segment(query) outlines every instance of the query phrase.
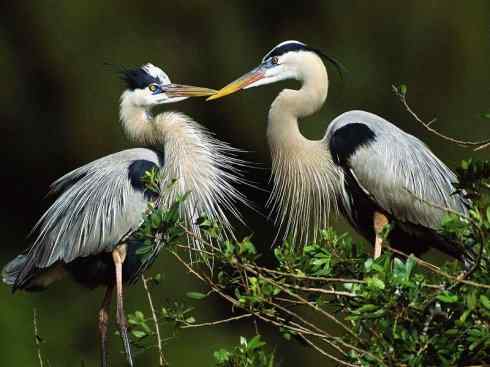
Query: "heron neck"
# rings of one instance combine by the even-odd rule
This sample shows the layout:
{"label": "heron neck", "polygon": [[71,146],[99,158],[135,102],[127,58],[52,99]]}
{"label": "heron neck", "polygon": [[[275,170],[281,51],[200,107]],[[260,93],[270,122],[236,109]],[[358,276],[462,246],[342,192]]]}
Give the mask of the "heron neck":
{"label": "heron neck", "polygon": [[299,90],[284,89],[272,103],[269,113],[267,135],[272,157],[273,188],[268,203],[272,211],[278,212],[275,224],[284,229],[285,235],[291,235],[298,240],[304,243],[316,235],[319,228],[325,228],[329,220],[329,215],[331,211],[337,212],[336,195],[339,191],[340,174],[334,164],[327,146],[323,140],[310,140],[303,136],[298,125],[298,119],[311,115],[320,109],[326,99],[328,88],[328,79],[325,67],[319,58],[313,56],[299,73],[303,84]]}
{"label": "heron neck", "polygon": [[267,133],[269,144],[273,147],[287,147],[294,146],[298,144],[307,144],[312,141],[305,138],[301,133],[298,126],[298,119],[306,117],[318,111],[323,105],[326,99],[328,91],[328,74],[322,61],[314,55],[314,58],[306,60],[299,72],[299,78],[302,82],[302,87],[298,90],[285,89],[278,95],[272,104],[269,113],[269,117]]}
{"label": "heron neck", "polygon": [[128,101],[123,95],[120,107],[120,118],[124,133],[125,133],[129,140],[139,145],[154,145],[155,141],[154,136],[154,130],[152,122],[153,118],[151,111],[148,107],[138,106]]}
{"label": "heron neck", "polygon": [[246,203],[246,198],[234,188],[234,184],[242,180],[238,175],[239,169],[243,162],[233,156],[236,152],[233,148],[211,136],[203,127],[186,115],[176,112],[165,112],[152,116],[147,109],[126,105],[121,103],[121,122],[126,133],[131,140],[138,144],[149,146],[164,153],[164,162],[162,178],[159,186],[168,193],[161,197],[161,204],[167,207],[173,204],[178,194],[189,193],[189,197],[185,200],[182,209],[193,230],[199,231],[195,224],[198,215],[206,214],[210,218],[216,220],[229,230],[231,226],[226,215],[226,210],[230,211],[240,219],[240,215],[233,206],[236,201]]}

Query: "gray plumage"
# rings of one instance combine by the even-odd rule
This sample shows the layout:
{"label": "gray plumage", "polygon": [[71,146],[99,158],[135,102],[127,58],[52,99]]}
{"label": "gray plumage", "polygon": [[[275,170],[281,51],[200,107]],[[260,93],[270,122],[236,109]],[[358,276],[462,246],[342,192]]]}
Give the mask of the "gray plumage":
{"label": "gray plumage", "polygon": [[[198,253],[203,247],[202,235],[195,221],[203,214],[223,225],[227,233],[231,233],[231,225],[228,215],[241,220],[236,204],[240,202],[248,205],[247,200],[234,186],[246,182],[241,178],[240,167],[245,163],[236,158],[237,150],[216,139],[200,125],[185,115],[174,112],[165,112],[153,117],[150,111],[152,103],[142,104],[143,99],[162,98],[141,88],[141,83],[153,83],[162,81],[180,92],[181,86],[172,84],[161,70],[151,65],[147,65],[128,76],[140,80],[139,84],[134,82],[128,83],[130,87],[135,85],[135,90],[128,89],[121,97],[121,121],[125,132],[131,140],[151,147],[130,149],[106,156],[83,166],[65,175],[52,184],[50,192],[58,197],[40,219],[32,231],[33,245],[4,267],[2,274],[3,281],[15,289],[20,288],[31,290],[43,288],[67,271],[91,287],[112,281],[104,278],[111,264],[107,262],[104,254],[108,255],[137,229],[142,222],[150,201],[162,208],[169,208],[181,194],[188,193],[188,197],[181,206],[181,212],[186,225],[193,234],[188,240]],[[157,197],[146,189],[142,179],[144,172],[154,168],[159,172],[161,196]],[[146,267],[141,263],[130,269],[130,260],[125,267],[126,281],[133,279]],[[86,276],[73,273],[90,272],[89,268],[104,269],[101,280],[89,281]],[[128,251],[134,254],[133,248],[142,245],[133,242]],[[174,99],[181,100],[185,98],[179,96]]]}
{"label": "gray plumage", "polygon": [[[454,185],[458,180],[454,173],[430,151],[428,147],[417,138],[403,131],[379,116],[365,111],[350,111],[339,116],[331,122],[323,139],[324,143],[332,147],[332,141],[341,129],[345,127],[352,127],[355,133],[359,130],[357,123],[366,126],[373,134],[372,138],[364,144],[360,144],[349,158],[345,161],[338,159],[339,164],[343,167],[342,174],[351,174],[366,195],[381,208],[402,222],[406,222],[434,229],[439,229],[442,218],[447,212],[443,207],[463,214],[467,214],[467,202],[462,195],[458,194]],[[342,201],[349,213],[354,209],[349,206],[348,194],[344,185]],[[335,150],[331,152],[335,160]],[[362,130],[357,134],[364,134]]]}
{"label": "gray plumage", "polygon": [[[91,288],[103,285],[108,287],[99,312],[99,330],[101,338],[102,366],[107,367],[106,345],[109,315],[108,310],[115,288],[117,304],[117,322],[129,366],[133,366],[132,356],[123,304],[123,285],[134,282],[153,262],[164,245],[164,240],[158,241],[147,257],[137,251],[145,246],[145,242],[132,235],[140,226],[151,207],[164,210],[170,208],[179,196],[187,194],[186,199],[178,209],[190,235],[188,241],[192,250],[201,255],[205,238],[196,222],[199,216],[204,215],[218,222],[230,233],[231,225],[228,215],[241,219],[235,204],[248,202],[235,186],[244,182],[240,174],[240,167],[245,163],[235,157],[236,150],[215,138],[196,122],[181,113],[166,112],[153,116],[152,108],[160,104],[177,102],[192,96],[208,96],[216,92],[207,88],[173,84],[163,71],[150,63],[139,68],[121,71],[127,87],[121,97],[120,118],[124,131],[131,140],[148,148],[130,149],[101,158],[69,173],[53,183],[51,192],[59,196],[36,224],[32,234],[34,240],[32,246],[5,266],[2,272],[3,281],[14,289],[22,289],[30,291],[43,289],[69,272],[80,284]],[[143,178],[146,172],[155,169],[157,173],[160,187],[156,192],[147,191]]]}
{"label": "gray plumage", "polygon": [[22,288],[33,268],[47,268],[59,261],[69,263],[78,258],[112,251],[123,237],[137,229],[143,218],[143,214],[149,202],[149,197],[144,191],[144,185],[133,184],[130,178],[136,174],[145,174],[131,169],[135,164],[144,162],[159,169],[163,166],[163,156],[149,149],[136,148],[119,152],[99,159],[83,166],[65,175],[52,184],[51,192],[60,195],[38,222],[32,232],[36,237],[32,246],[25,255],[27,261],[18,276],[17,286]]}
{"label": "gray plumage", "polygon": [[237,91],[290,79],[298,80],[301,84],[300,89],[283,89],[272,103],[268,117],[267,135],[272,157],[272,169],[273,187],[268,203],[271,209],[271,215],[284,236],[290,236],[300,245],[316,239],[319,229],[327,227],[331,213],[342,213],[355,229],[375,245],[375,257],[380,255],[382,241],[381,231],[384,224],[391,223],[395,225],[390,234],[389,239],[393,246],[407,252],[421,253],[431,247],[435,247],[462,261],[467,252],[461,246],[443,237],[440,232],[441,221],[446,212],[453,211],[466,216],[468,204],[462,193],[457,191],[455,185],[457,179],[453,172],[443,163],[418,139],[378,116],[364,111],[350,111],[334,119],[328,126],[325,136],[319,140],[309,140],[302,135],[298,125],[299,120],[318,111],[326,100],[329,83],[327,71],[321,57],[332,60],[319,51],[297,41],[285,41],[273,48],[262,60],[258,67],[221,89],[209,99],[216,99]]}

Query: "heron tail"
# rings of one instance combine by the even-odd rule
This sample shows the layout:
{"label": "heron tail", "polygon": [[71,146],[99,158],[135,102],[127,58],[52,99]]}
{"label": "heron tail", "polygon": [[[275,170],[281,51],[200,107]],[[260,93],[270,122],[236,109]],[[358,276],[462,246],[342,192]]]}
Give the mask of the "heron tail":
{"label": "heron tail", "polygon": [[26,255],[21,254],[16,257],[5,266],[2,271],[2,281],[10,287],[14,287],[16,283],[18,277],[20,273],[23,269],[26,264],[28,259]]}

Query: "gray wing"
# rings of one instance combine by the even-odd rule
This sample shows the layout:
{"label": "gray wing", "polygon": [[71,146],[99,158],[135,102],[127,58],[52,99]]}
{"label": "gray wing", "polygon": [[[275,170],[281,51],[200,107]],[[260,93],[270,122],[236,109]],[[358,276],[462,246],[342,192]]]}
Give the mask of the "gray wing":
{"label": "gray wing", "polygon": [[69,173],[52,184],[52,192],[58,193],[59,197],[44,214],[34,228],[33,234],[37,237],[27,254],[30,266],[26,266],[27,270],[33,266],[42,268],[47,267],[60,260],[67,263],[79,257],[84,257],[112,250],[124,236],[136,229],[142,220],[149,198],[140,179],[145,171],[154,167],[161,168],[163,159],[160,154],[148,149],[139,148],[122,151],[99,159]]}
{"label": "gray wing", "polygon": [[453,184],[458,181],[454,173],[431,152],[425,144],[413,136],[404,132],[379,116],[363,111],[350,111],[336,118],[328,128],[325,140],[329,147],[335,162],[351,173],[363,191],[369,195],[381,208],[402,222],[409,222],[433,229],[439,229],[442,217],[447,212],[440,208],[448,208],[464,214],[467,211],[464,198],[459,194],[455,194],[456,189]]}

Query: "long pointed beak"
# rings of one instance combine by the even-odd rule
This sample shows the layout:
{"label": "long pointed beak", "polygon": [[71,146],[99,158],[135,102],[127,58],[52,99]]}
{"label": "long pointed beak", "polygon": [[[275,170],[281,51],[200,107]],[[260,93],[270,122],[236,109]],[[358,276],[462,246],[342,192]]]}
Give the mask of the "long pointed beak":
{"label": "long pointed beak", "polygon": [[251,84],[265,77],[265,71],[263,67],[259,66],[251,71],[232,82],[227,85],[206,99],[207,101],[212,100],[218,99],[238,91],[244,89]]}
{"label": "long pointed beak", "polygon": [[194,97],[209,96],[214,94],[217,92],[216,90],[207,88],[187,85],[175,84],[169,84],[162,87],[162,89],[168,96],[173,97]]}

